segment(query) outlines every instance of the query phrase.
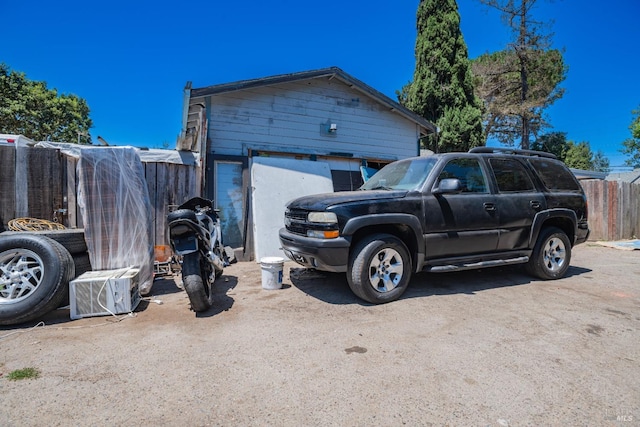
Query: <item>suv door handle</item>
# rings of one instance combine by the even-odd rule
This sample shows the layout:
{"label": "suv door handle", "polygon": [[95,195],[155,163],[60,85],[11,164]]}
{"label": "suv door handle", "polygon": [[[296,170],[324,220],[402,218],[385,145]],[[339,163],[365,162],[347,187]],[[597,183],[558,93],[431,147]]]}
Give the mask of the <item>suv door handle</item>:
{"label": "suv door handle", "polygon": [[530,206],[535,210],[539,210],[541,207],[541,205],[539,201],[533,200],[531,201],[530,202]]}
{"label": "suv door handle", "polygon": [[495,205],[494,203],[486,202],[484,204],[483,202],[484,209],[487,211],[495,211],[496,209]]}

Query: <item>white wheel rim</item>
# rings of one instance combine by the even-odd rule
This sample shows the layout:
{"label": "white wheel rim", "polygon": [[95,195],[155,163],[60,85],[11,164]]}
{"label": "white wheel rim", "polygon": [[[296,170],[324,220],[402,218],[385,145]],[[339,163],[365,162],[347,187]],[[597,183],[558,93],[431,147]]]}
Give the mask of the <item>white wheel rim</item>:
{"label": "white wheel rim", "polygon": [[554,237],[548,240],[543,252],[543,259],[545,267],[551,272],[556,272],[562,269],[565,264],[567,255],[565,246],[562,240]]}
{"label": "white wheel rim", "polygon": [[402,259],[398,251],[391,248],[386,248],[381,250],[373,257],[369,266],[369,285],[375,290],[382,293],[391,291],[396,288],[402,279],[404,271],[404,267]]}
{"label": "white wheel rim", "polygon": [[17,303],[29,297],[42,282],[44,270],[44,264],[41,258],[35,253],[26,249],[16,249],[0,253],[0,304],[12,304]]}

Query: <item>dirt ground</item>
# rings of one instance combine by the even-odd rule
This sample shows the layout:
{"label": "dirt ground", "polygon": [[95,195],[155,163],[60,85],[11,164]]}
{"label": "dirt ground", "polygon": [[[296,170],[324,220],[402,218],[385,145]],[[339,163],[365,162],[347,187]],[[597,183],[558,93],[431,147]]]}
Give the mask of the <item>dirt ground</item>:
{"label": "dirt ground", "polygon": [[[576,246],[567,278],[546,282],[533,280],[516,267],[443,274],[418,274],[401,301],[375,306],[361,302],[350,292],[343,274],[320,274],[285,263],[283,290],[262,290],[260,265],[252,262],[232,264],[217,283],[216,307],[199,316],[190,311],[186,294],[167,278],[155,282],[151,297],[141,303],[134,316],[96,317],[70,321],[68,310],[58,310],[44,319],[45,326],[26,325],[0,329],[0,424],[4,426],[41,425],[165,425],[260,426],[480,425],[491,426],[546,425],[640,425],[640,251],[624,251],[588,244]],[[33,366],[41,372],[38,378],[11,382],[7,377],[11,371]]]}

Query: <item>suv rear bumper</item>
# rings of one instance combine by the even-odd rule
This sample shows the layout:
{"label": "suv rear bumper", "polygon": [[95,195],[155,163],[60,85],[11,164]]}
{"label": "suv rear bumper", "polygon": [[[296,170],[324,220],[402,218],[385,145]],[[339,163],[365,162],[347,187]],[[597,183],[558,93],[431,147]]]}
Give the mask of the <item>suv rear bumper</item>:
{"label": "suv rear bumper", "polygon": [[577,228],[577,232],[574,244],[575,245],[586,242],[590,234],[590,230],[588,227],[588,223],[585,221],[581,221],[583,222],[579,222]]}
{"label": "suv rear bumper", "polygon": [[336,272],[346,272],[348,264],[350,241],[342,237],[334,239],[322,239],[306,237],[291,233],[284,228],[279,229],[279,236],[283,251],[287,257],[301,265],[323,271]]}

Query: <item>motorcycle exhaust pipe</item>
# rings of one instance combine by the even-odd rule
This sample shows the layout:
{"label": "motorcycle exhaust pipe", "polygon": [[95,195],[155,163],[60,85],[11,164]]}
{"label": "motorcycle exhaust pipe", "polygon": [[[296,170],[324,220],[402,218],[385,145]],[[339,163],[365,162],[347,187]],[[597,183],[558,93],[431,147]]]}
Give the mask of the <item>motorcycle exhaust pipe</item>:
{"label": "motorcycle exhaust pipe", "polygon": [[211,251],[208,252],[208,257],[210,261],[213,265],[216,270],[219,271],[223,271],[224,267],[224,264],[222,260],[216,254]]}

